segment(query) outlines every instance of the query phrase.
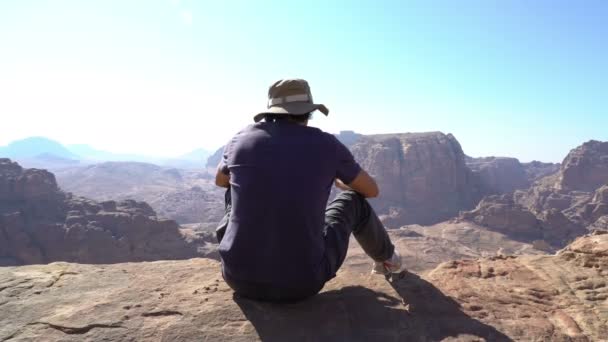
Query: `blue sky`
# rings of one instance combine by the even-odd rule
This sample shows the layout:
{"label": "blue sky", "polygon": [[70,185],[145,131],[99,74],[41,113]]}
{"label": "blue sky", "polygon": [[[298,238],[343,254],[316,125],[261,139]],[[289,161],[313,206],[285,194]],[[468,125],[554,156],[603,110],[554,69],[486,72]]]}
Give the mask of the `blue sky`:
{"label": "blue sky", "polygon": [[608,140],[608,1],[203,1],[169,0],[147,1],[42,1],[0,1],[0,145],[31,135],[45,135],[67,144],[84,143],[115,152],[133,152],[151,155],[178,155],[199,147],[218,148],[265,107],[267,87],[275,80],[289,76],[309,79],[315,100],[330,107],[330,117],[316,116],[310,124],[331,132],[350,130],[365,133],[440,131],[456,135],[466,153],[473,156],[503,155],[528,160],[560,161],[570,149],[590,139]]}

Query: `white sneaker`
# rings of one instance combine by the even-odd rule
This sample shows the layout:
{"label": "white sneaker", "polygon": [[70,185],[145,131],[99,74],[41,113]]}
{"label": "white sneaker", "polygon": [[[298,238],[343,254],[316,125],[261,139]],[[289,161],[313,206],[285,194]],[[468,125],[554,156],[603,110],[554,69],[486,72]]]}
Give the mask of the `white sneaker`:
{"label": "white sneaker", "polygon": [[375,262],[372,272],[374,274],[380,274],[387,275],[391,273],[399,273],[405,270],[405,268],[402,264],[401,257],[395,248],[393,255],[388,259],[382,262]]}

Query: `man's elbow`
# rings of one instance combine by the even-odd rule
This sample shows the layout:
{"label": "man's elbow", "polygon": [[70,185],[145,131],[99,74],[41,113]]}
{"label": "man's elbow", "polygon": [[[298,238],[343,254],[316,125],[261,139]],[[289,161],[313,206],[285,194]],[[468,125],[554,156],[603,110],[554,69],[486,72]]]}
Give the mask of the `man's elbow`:
{"label": "man's elbow", "polygon": [[376,188],[370,191],[366,197],[371,198],[375,198],[379,196],[379,190],[380,189]]}
{"label": "man's elbow", "polygon": [[215,185],[219,187],[227,188],[229,187],[230,179],[228,176],[222,176],[218,175],[215,179]]}

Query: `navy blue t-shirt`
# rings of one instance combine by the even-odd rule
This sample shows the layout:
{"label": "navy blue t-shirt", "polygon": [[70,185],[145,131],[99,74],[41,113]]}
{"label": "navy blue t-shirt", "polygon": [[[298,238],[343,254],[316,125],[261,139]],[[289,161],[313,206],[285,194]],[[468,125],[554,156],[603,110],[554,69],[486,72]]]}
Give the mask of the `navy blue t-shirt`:
{"label": "navy blue t-shirt", "polygon": [[361,169],[348,149],[332,135],[315,128],[288,122],[261,122],[247,127],[233,137],[226,146],[220,166],[221,171],[230,175],[232,206],[229,224],[219,247],[224,270],[231,278],[251,282],[290,286],[313,281],[319,273],[324,255],[324,213],[331,188],[336,177],[346,184],[351,183]]}

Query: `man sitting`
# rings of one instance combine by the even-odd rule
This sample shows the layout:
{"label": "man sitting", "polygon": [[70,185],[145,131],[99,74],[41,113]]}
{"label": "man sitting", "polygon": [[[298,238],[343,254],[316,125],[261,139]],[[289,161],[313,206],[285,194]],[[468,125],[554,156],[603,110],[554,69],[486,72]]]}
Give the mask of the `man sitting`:
{"label": "man sitting", "polygon": [[[223,276],[227,283],[237,294],[248,298],[271,301],[290,301],[302,299],[318,293],[327,281],[333,278],[345,259],[351,232],[363,249],[374,261],[373,272],[384,274],[400,272],[402,268],[401,259],[379,219],[365,198],[378,196],[379,190],[373,178],[359,166],[348,149],[332,135],[306,125],[316,109],[327,115],[329,111],[324,105],[314,104],[308,83],[300,79],[286,79],[275,82],[269,89],[268,109],[254,116],[255,124],[248,126],[233,137],[226,146],[216,174],[216,185],[226,188],[226,214],[217,231]],[[344,190],[326,207],[332,184]]]}

